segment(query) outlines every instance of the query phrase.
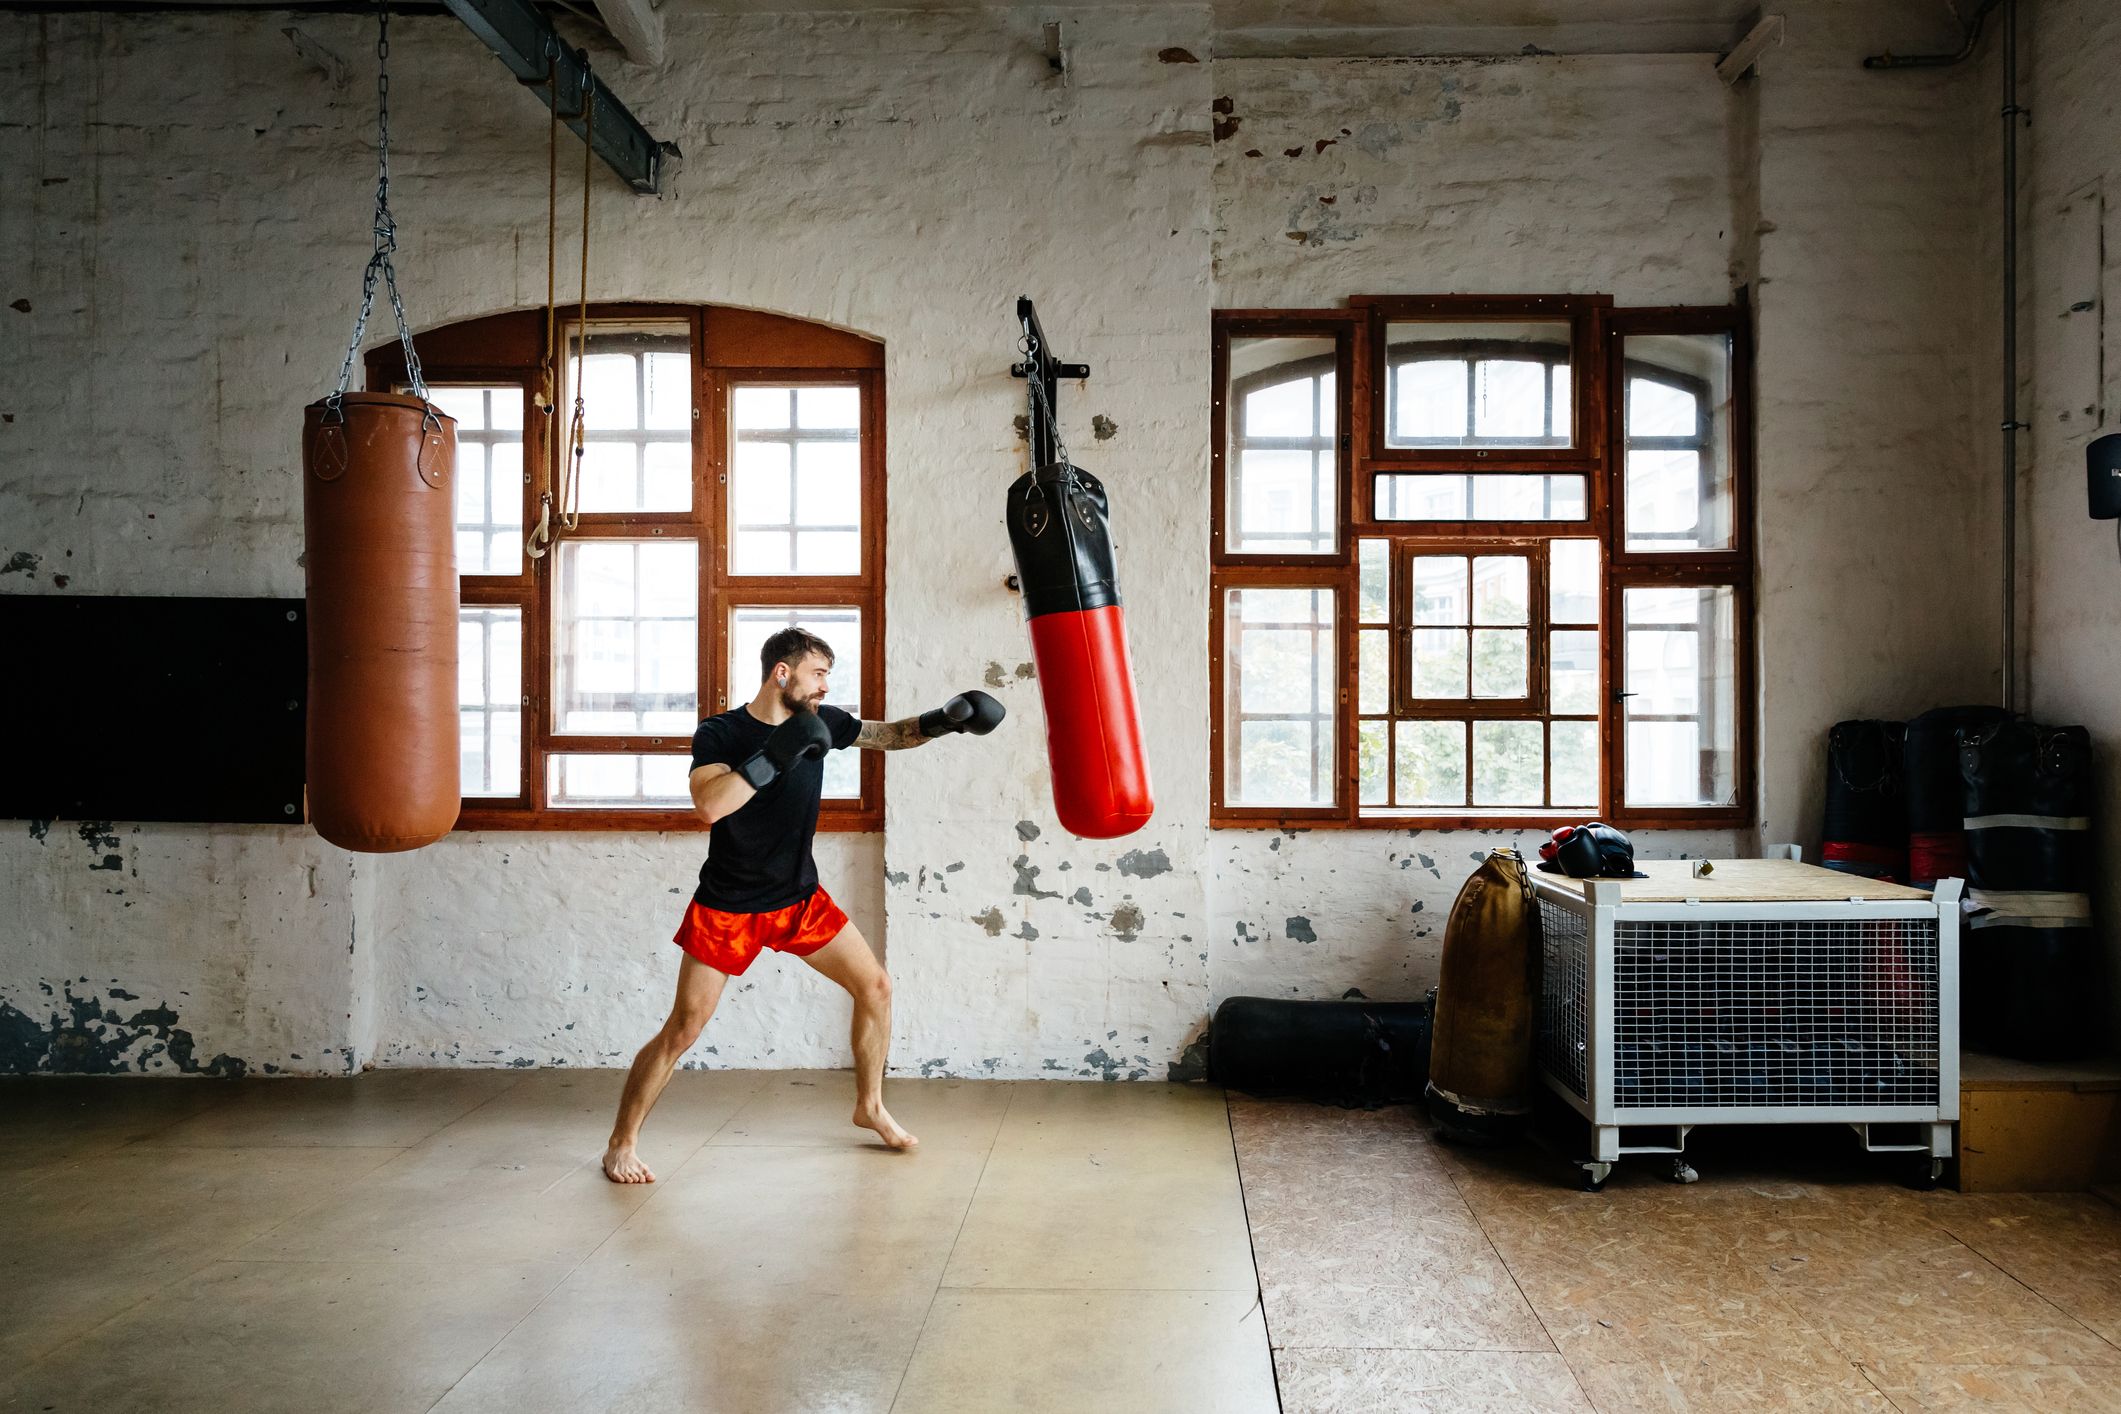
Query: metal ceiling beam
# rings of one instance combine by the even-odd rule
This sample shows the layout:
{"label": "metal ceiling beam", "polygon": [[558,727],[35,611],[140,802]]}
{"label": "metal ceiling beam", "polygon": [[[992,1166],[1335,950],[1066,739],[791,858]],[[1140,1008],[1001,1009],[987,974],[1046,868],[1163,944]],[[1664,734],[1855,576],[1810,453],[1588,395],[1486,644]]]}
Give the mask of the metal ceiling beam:
{"label": "metal ceiling beam", "polygon": [[[580,138],[589,126],[583,121],[585,84],[594,87],[593,151],[638,194],[660,195],[675,176],[682,156],[674,143],[658,142],[589,68],[582,53],[568,46],[530,0],[444,0],[446,7],[473,31],[541,101],[558,112],[564,125]],[[548,62],[556,76],[556,84],[548,87]]]}

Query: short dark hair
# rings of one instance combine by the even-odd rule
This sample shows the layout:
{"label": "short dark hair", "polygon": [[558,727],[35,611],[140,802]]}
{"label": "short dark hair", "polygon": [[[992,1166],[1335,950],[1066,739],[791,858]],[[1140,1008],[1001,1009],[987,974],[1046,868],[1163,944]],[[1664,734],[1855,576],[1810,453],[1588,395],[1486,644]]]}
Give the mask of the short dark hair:
{"label": "short dark hair", "polygon": [[766,639],[761,650],[762,681],[772,676],[775,665],[785,663],[793,669],[812,653],[823,656],[829,665],[837,659],[827,641],[803,628],[792,626],[778,631]]}

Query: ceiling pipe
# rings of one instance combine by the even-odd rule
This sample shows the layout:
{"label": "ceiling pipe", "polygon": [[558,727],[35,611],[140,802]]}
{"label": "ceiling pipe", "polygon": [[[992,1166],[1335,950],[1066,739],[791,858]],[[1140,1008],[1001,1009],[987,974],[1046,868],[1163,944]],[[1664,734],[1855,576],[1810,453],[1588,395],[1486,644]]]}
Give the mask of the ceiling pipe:
{"label": "ceiling pipe", "polygon": [[1961,49],[1951,54],[1875,55],[1862,60],[1866,70],[1953,66],[1972,56],[1978,44],[1985,19],[2000,6],[2003,10],[2002,195],[2002,448],[2002,587],[2001,598],[2002,706],[2013,714],[2019,710],[2016,640],[2017,438],[2027,426],[2018,412],[2017,340],[2017,186],[2017,135],[2021,123],[2031,112],[2018,103],[2017,0],[1985,0],[1966,25]]}

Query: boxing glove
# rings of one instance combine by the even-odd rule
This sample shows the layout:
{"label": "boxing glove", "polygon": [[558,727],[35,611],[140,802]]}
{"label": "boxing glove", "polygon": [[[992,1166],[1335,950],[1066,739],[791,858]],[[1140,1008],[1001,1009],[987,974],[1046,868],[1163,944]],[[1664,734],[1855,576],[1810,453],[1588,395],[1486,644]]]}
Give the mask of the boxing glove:
{"label": "boxing glove", "polygon": [[953,697],[941,707],[922,714],[918,719],[921,736],[932,739],[946,734],[965,732],[983,736],[996,728],[1006,715],[1005,709],[997,700],[982,691],[973,690]]}
{"label": "boxing glove", "polygon": [[821,758],[832,746],[831,730],[814,711],[802,711],[794,714],[772,731],[761,748],[738,767],[737,772],[756,789],[762,789],[800,760]]}

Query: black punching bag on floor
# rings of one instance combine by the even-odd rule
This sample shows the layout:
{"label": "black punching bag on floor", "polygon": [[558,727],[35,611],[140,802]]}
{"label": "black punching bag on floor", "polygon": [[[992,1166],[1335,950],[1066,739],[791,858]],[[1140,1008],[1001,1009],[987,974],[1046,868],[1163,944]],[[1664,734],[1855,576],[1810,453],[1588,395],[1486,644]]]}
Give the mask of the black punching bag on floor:
{"label": "black punching bag on floor", "polygon": [[2026,1059],[2063,1059],[2082,1055],[2093,1045],[2098,956],[2089,903],[2091,765],[2089,735],[2083,727],[2044,727],[2018,719],[1961,730],[1959,758],[1964,791],[1970,903],[1973,907],[1962,946],[1962,1026],[1968,1046]]}

